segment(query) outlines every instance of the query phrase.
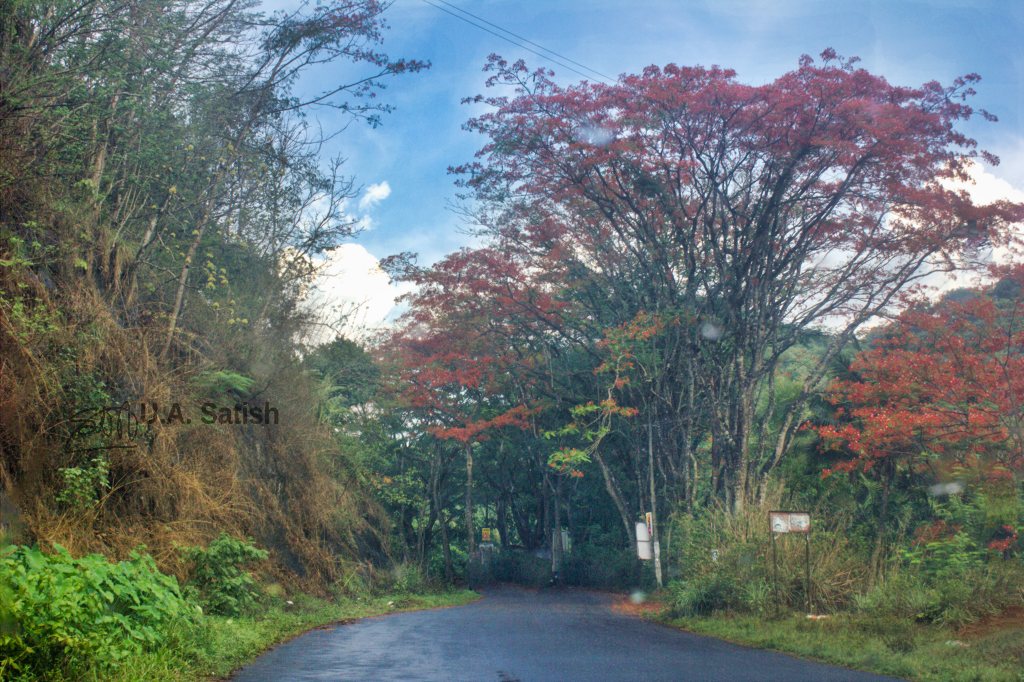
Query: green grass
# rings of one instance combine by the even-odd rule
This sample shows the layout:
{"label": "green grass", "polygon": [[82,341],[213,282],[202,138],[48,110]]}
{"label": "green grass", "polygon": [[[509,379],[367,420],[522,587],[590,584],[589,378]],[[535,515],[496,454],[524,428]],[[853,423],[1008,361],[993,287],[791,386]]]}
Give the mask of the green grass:
{"label": "green grass", "polygon": [[196,627],[173,634],[172,643],[158,651],[129,659],[114,675],[97,678],[114,682],[145,680],[153,682],[180,682],[221,678],[254,659],[272,646],[318,626],[387,613],[460,605],[474,601],[479,595],[467,590],[411,595],[377,596],[331,602],[302,595],[294,597],[294,605],[275,605],[257,616],[232,618],[216,616],[204,616]]}
{"label": "green grass", "polygon": [[665,616],[658,618],[662,622],[682,629],[764,649],[771,649],[846,667],[917,680],[982,681],[1024,681],[1024,628],[1008,628],[973,637],[958,636],[955,631],[943,627],[846,615],[815,621],[795,615],[774,620],[766,620],[751,616],[717,614],[709,617],[671,618]]}

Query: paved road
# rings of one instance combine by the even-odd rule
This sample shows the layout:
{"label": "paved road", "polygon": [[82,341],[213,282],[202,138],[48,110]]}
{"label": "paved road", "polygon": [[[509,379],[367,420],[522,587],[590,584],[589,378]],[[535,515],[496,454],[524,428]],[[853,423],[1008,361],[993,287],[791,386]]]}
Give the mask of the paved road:
{"label": "paved road", "polygon": [[788,682],[862,681],[891,679],[800,660],[778,653],[750,649],[683,632],[611,611],[608,595],[574,590],[529,590],[503,587],[484,590],[484,598],[475,603],[455,608],[387,615],[308,633],[270,651],[234,677],[235,682],[277,681],[390,680],[498,682],[678,680],[776,680]]}

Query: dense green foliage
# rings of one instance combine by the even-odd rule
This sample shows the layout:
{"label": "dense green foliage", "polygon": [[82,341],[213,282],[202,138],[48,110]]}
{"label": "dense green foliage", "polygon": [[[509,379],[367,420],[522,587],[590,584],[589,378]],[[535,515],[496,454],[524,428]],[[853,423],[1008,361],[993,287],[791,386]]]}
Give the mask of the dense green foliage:
{"label": "dense green foliage", "polygon": [[198,592],[199,600],[205,611],[219,615],[237,616],[248,611],[254,604],[258,595],[256,583],[246,569],[252,564],[267,558],[268,553],[247,542],[222,533],[206,547],[186,547],[181,552],[190,564],[189,580]]}
{"label": "dense green foliage", "polygon": [[9,598],[0,602],[0,622],[6,626],[0,633],[0,677],[32,679],[49,676],[73,679],[84,677],[88,672],[112,669],[131,656],[172,644],[169,633],[176,627],[190,623],[199,614],[194,605],[183,598],[177,580],[158,571],[152,558],[142,552],[133,552],[128,560],[114,563],[97,554],[74,558],[58,545],[53,553],[45,554],[36,547],[6,548],[0,559],[0,582]]}
{"label": "dense green foliage", "polygon": [[[139,550],[126,561],[113,563],[98,554],[74,558],[61,548],[48,555],[28,546],[8,547],[0,558],[0,660],[0,680],[185,680],[206,679],[210,673],[224,675],[272,644],[311,627],[338,620],[407,608],[463,603],[476,596],[465,592],[427,594],[414,568],[399,572],[393,579],[381,581],[378,591],[363,590],[328,602],[301,594],[272,596],[259,592],[260,612],[256,615],[223,617],[202,609],[187,595],[214,594],[214,603],[238,604],[241,584],[237,577],[237,564],[261,553],[242,541],[221,537],[204,550],[194,547],[190,554],[202,555],[208,566],[214,558],[224,566],[208,570],[215,578],[196,578],[181,589],[175,578],[158,571],[152,558]],[[246,599],[257,596],[252,583],[245,583]]]}

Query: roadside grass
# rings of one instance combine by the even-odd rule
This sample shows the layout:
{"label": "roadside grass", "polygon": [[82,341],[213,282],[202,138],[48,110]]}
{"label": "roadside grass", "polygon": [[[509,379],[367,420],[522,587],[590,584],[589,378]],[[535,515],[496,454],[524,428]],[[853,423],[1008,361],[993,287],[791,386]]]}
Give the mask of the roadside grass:
{"label": "roadside grass", "polygon": [[653,618],[660,622],[691,632],[715,637],[739,644],[774,650],[851,668],[915,680],[938,680],[959,682],[1024,681],[1024,622],[995,629],[961,633],[949,628],[903,621],[842,614],[820,620],[809,620],[801,614],[772,619],[742,615],[718,614],[702,617],[671,618],[663,613]]}
{"label": "roadside grass", "polygon": [[389,613],[462,605],[476,600],[480,596],[468,589],[434,593],[389,595],[342,599],[332,602],[304,595],[295,595],[292,606],[283,601],[274,604],[258,615],[241,617],[203,616],[196,625],[171,633],[166,646],[158,650],[128,659],[113,673],[94,679],[115,682],[136,682],[140,680],[155,682],[181,682],[224,678],[275,645],[307,631],[321,626]]}

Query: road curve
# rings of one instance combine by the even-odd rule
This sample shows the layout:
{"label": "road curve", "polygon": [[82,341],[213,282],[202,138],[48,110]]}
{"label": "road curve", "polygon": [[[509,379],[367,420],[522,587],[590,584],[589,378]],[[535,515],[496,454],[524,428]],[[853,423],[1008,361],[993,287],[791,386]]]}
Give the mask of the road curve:
{"label": "road curve", "polygon": [[232,678],[235,682],[382,680],[496,682],[682,680],[776,680],[788,682],[861,681],[893,679],[797,659],[778,653],[747,648],[651,623],[612,611],[609,595],[577,590],[529,590],[507,587],[483,589],[484,598],[472,604],[454,608],[394,614],[312,631],[268,652]]}

